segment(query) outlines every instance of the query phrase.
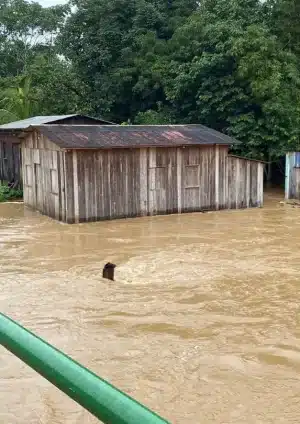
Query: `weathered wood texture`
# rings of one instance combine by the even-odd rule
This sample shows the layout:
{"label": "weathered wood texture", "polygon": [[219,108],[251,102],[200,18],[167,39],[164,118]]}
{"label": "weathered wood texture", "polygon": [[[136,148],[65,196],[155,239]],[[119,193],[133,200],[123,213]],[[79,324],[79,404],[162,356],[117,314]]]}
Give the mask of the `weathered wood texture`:
{"label": "weathered wood texture", "polygon": [[106,219],[128,217],[141,215],[140,196],[140,150],[136,149],[132,150],[128,149],[118,149],[114,150],[101,150],[87,151],[79,150],[70,151],[65,153],[66,175],[67,220],[69,223],[87,221],[94,221],[100,219]]}
{"label": "weathered wood texture", "polygon": [[262,162],[245,159],[232,156],[227,156],[228,178],[228,209],[236,208],[259,207],[263,205],[263,177],[264,165]]}
{"label": "weathered wood texture", "polygon": [[20,144],[16,142],[16,137],[4,134],[0,134],[0,182],[15,182],[18,187],[22,187],[22,181],[21,158],[21,153]]}
{"label": "weathered wood texture", "polygon": [[[18,136],[21,132],[21,130],[8,130],[6,131],[0,131],[0,182],[15,182],[18,187],[22,188],[23,183],[22,179],[23,171],[22,173],[21,148],[20,139]],[[80,115],[61,119],[58,119],[49,124],[86,125],[102,124],[109,125],[109,123],[100,119],[93,119],[89,117]],[[48,148],[42,144],[39,144],[39,148]],[[37,148],[37,142],[35,141],[35,148]],[[37,140],[37,134],[35,136]]]}
{"label": "weathered wood texture", "polygon": [[[78,222],[127,217],[231,208],[237,208],[261,206],[263,201],[263,164],[259,162],[246,160],[228,156],[227,147],[204,146],[200,147],[173,148],[125,149],[86,151],[76,150],[66,153],[67,197],[69,201],[67,213],[69,217],[68,222]],[[74,191],[73,197],[70,191],[71,186]]]}
{"label": "weathered wood texture", "polygon": [[33,132],[22,144],[23,181],[24,203],[30,206],[44,214],[61,221],[66,221],[65,181],[64,162],[64,152],[60,151],[55,144],[54,144]]}
{"label": "weathered wood texture", "polygon": [[61,150],[48,140],[33,133],[23,144],[24,178],[24,199],[25,203],[52,217],[70,223],[139,216],[258,206],[262,206],[262,175],[263,164],[228,156],[228,148],[223,146],[208,146],[177,148],[153,148],[97,150],[75,150],[65,151]]}
{"label": "weathered wood texture", "polygon": [[300,168],[298,163],[296,163],[296,152],[291,152],[286,155],[286,168],[285,191],[285,196],[286,200],[291,199],[300,199]]}
{"label": "weathered wood texture", "polygon": [[288,199],[300,199],[300,168],[293,168],[291,175],[290,188],[289,195]]}

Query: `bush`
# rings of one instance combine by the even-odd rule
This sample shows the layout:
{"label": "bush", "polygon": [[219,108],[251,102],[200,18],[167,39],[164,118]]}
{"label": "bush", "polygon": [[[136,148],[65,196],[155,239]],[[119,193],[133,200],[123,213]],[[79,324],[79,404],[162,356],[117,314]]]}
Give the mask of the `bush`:
{"label": "bush", "polygon": [[0,202],[4,202],[10,200],[21,198],[23,197],[23,192],[21,189],[15,188],[11,188],[7,186],[9,185],[0,185]]}

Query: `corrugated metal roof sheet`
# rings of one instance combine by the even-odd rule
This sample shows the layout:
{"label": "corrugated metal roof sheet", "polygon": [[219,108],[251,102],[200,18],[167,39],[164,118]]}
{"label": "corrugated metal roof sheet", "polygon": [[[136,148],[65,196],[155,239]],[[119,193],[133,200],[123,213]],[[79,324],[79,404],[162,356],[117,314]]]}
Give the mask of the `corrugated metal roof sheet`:
{"label": "corrugated metal roof sheet", "polygon": [[81,125],[43,125],[36,128],[52,141],[62,148],[72,149],[107,148],[132,148],[157,146],[166,147],[173,147],[187,145],[201,145],[216,144],[231,145],[237,141],[229,137],[224,134],[208,128],[202,125],[154,125],[142,126],[136,125],[124,126],[110,125],[112,126],[94,125],[83,126]]}
{"label": "corrugated metal roof sheet", "polygon": [[26,119],[13,122],[1,125],[0,126],[0,130],[20,130],[25,129],[31,126],[53,123],[56,121],[60,121],[66,119],[74,117],[81,116],[91,119],[95,119],[95,123],[98,121],[106,122],[110,124],[110,123],[111,122],[100,119],[94,118],[88,116],[77,114],[71,114],[67,115],[63,115],[41,116],[37,116]]}
{"label": "corrugated metal roof sheet", "polygon": [[55,121],[72,117],[77,115],[54,115],[52,116],[38,116],[5,124],[1,125],[0,124],[0,129],[24,129],[30,127],[28,126],[46,124]]}

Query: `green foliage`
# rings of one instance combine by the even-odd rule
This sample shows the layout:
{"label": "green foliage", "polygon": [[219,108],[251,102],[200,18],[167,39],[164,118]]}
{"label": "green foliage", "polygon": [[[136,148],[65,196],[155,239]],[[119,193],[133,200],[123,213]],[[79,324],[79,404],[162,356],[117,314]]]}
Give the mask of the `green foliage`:
{"label": "green foliage", "polygon": [[39,115],[52,115],[74,113],[93,113],[90,106],[89,98],[86,94],[87,89],[83,82],[78,77],[68,62],[62,58],[57,56],[49,58],[45,55],[37,55],[28,70],[32,76],[32,81],[34,96],[37,101]]}
{"label": "green foliage", "polygon": [[191,0],[72,0],[72,12],[68,6],[42,8],[38,3],[22,0],[2,0],[0,7],[0,109],[1,122],[36,114],[59,114],[78,112],[100,115],[118,123],[152,124],[201,123],[240,139],[239,153],[265,159],[275,158],[290,149],[299,148],[300,112],[300,3],[294,0]]}
{"label": "green foliage", "polygon": [[11,200],[19,199],[23,197],[23,193],[21,189],[10,188],[6,185],[0,185],[0,202],[3,202]]}
{"label": "green foliage", "polygon": [[[231,17],[230,8],[222,10],[216,9],[214,12],[203,10],[195,16],[173,36],[173,51],[166,82],[166,91],[169,99],[180,106],[181,117],[188,122],[201,122],[211,127],[230,134],[242,141],[242,153],[267,158],[270,152],[272,156],[282,154],[289,142],[298,137],[299,131],[299,117],[300,81],[297,59],[291,54],[283,50],[280,42],[270,32],[264,24],[251,23],[250,18],[246,19],[249,26],[241,18],[242,14]],[[217,20],[218,15],[222,15],[222,20]]]}
{"label": "green foliage", "polygon": [[277,35],[282,42],[283,46],[292,52],[295,52],[298,56],[300,52],[300,2],[297,0],[268,0],[264,3],[265,15],[268,20],[268,25],[272,32]]}
{"label": "green foliage", "polygon": [[3,109],[0,109],[0,123],[5,123],[14,120],[26,119],[26,118],[30,117],[33,112],[34,108],[34,99],[31,92],[31,78],[32,77],[28,76],[21,77],[17,86],[4,89],[1,94],[0,105]]}
{"label": "green foliage", "polygon": [[36,114],[46,114],[67,113],[77,111],[78,97],[72,89],[78,79],[74,77],[69,64],[58,57],[55,41],[61,27],[69,10],[69,6],[57,6],[44,9],[39,3],[22,0],[2,0],[0,6],[0,123],[26,118]]}
{"label": "green foliage", "polygon": [[30,2],[23,0],[1,0],[0,5],[0,76],[4,77],[20,75],[27,72],[27,68],[35,56],[36,52],[42,52],[49,53],[49,49],[52,47],[57,33],[63,22],[69,7],[60,5],[48,8],[43,8],[38,2]]}
{"label": "green foliage", "polygon": [[94,113],[100,114],[104,111],[110,114],[111,120],[122,121],[133,118],[136,114],[156,107],[157,102],[165,100],[164,90],[161,83],[160,68],[160,57],[164,55],[167,41],[171,38],[177,26],[186,20],[189,15],[197,6],[196,1],[178,0],[174,1],[172,7],[168,7],[168,1],[156,0],[113,0],[108,2],[104,0],[75,0],[76,10],[68,19],[59,39],[62,53],[72,62],[77,73],[89,89],[88,93]]}
{"label": "green foliage", "polygon": [[172,124],[176,123],[176,120],[172,110],[170,107],[164,106],[160,103],[158,103],[157,106],[156,110],[152,109],[150,109],[144,112],[140,112],[136,115],[134,124],[145,125],[155,125]]}

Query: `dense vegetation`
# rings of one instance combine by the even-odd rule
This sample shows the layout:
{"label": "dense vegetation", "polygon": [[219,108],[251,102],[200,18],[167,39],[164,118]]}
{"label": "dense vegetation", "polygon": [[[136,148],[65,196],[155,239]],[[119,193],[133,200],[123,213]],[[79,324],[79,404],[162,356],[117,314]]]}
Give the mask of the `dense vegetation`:
{"label": "dense vegetation", "polygon": [[0,121],[5,122],[38,114],[57,114],[77,112],[104,117],[115,122],[150,123],[202,123],[231,135],[243,141],[239,148],[243,154],[272,160],[298,145],[300,126],[300,2],[296,0],[149,0],[73,0],[69,6],[42,8],[39,4],[22,0],[1,0],[0,8]]}
{"label": "dense vegetation", "polygon": [[0,187],[0,202],[3,202],[12,200],[21,199],[23,195],[23,191],[21,189],[17,188],[13,188],[6,185],[1,184]]}

